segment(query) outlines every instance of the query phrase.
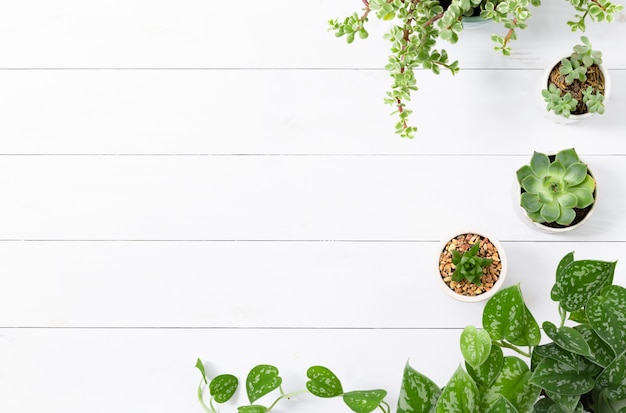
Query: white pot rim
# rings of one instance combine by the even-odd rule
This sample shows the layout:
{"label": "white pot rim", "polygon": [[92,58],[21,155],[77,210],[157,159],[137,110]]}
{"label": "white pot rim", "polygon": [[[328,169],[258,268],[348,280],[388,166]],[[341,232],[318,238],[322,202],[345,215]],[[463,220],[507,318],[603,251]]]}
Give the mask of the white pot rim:
{"label": "white pot rim", "polygon": [[[444,238],[438,243],[436,270],[437,282],[443,291],[450,297],[462,302],[470,303],[479,302],[487,300],[502,288],[507,275],[508,265],[508,261],[502,244],[488,232],[482,230],[478,231],[471,229],[466,230],[454,231]],[[457,293],[450,289],[443,280],[439,271],[439,258],[447,243],[452,239],[463,234],[475,234],[488,239],[496,247],[501,261],[502,267],[498,280],[490,290],[482,294],[475,296],[465,296]]]}

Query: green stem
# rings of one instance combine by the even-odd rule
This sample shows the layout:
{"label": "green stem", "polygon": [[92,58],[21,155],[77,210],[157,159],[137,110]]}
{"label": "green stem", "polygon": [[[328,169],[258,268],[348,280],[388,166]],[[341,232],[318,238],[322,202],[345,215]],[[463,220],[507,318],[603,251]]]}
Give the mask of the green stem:
{"label": "green stem", "polygon": [[[389,404],[383,400],[380,405],[381,410],[386,413],[391,413],[391,408]],[[385,408],[386,406],[386,410]]]}
{"label": "green stem", "polygon": [[563,327],[567,318],[567,313],[565,309],[564,310],[560,304],[559,303],[559,307],[558,307],[561,320],[560,327]]}
{"label": "green stem", "polygon": [[281,386],[280,393],[281,391],[281,396],[279,397],[266,409],[266,413],[269,413],[276,405],[280,400],[284,399],[288,399],[294,397],[299,394],[308,393],[308,390],[301,390],[286,394],[283,391]]}
{"label": "green stem", "polygon": [[206,404],[204,400],[203,393],[203,386],[204,380],[201,380],[201,381],[198,387],[197,396],[200,403],[206,413],[216,413],[214,409],[209,408]]}
{"label": "green stem", "polygon": [[507,342],[501,341],[494,341],[494,345],[495,344],[500,347],[505,348],[511,349],[519,354],[524,356],[530,358],[531,356],[530,352],[526,352],[522,350],[516,346]]}

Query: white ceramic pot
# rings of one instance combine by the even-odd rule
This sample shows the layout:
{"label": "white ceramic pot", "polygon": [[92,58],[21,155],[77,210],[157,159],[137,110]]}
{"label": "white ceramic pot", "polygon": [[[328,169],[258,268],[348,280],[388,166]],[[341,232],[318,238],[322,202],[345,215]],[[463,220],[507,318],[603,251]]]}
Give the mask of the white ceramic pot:
{"label": "white ceramic pot", "polygon": [[[521,220],[529,226],[540,231],[547,233],[557,234],[569,232],[578,228],[587,222],[595,210],[598,196],[597,181],[596,182],[596,187],[594,193],[594,201],[589,212],[587,214],[581,221],[576,224],[561,228],[556,228],[548,226],[532,221],[528,216],[525,209],[521,205],[520,199],[521,191],[521,187],[516,178],[515,177],[512,193],[512,197],[515,208],[516,211]],[[593,174],[589,168],[588,164],[582,159],[579,160],[587,165],[589,174],[593,177]],[[555,152],[548,152],[549,156],[557,154]]]}
{"label": "white ceramic pot", "polygon": [[[488,299],[496,293],[503,285],[507,274],[508,264],[504,249],[500,242],[489,234],[482,231],[473,231],[458,231],[445,238],[439,243],[437,252],[436,272],[437,282],[445,293],[456,300],[469,303],[484,301]],[[439,262],[440,256],[446,247],[447,243],[458,236],[464,234],[475,234],[488,239],[495,247],[497,249],[502,267],[498,280],[489,291],[483,293],[476,296],[466,296],[455,292],[444,282],[439,269]]]}
{"label": "white ceramic pot", "polygon": [[[548,87],[548,81],[550,73],[555,66],[561,62],[562,56],[561,58],[554,60],[543,72],[537,84],[538,91],[536,95],[538,96],[538,101],[540,109],[545,116],[556,123],[563,124],[572,124],[596,115],[596,113],[589,113],[577,115],[572,115],[568,118],[556,114],[552,111],[548,111],[546,108],[546,103],[541,93],[541,91]],[[605,83],[604,100],[605,106],[609,98],[611,91],[611,80],[608,72],[603,65],[598,65],[604,77]]]}

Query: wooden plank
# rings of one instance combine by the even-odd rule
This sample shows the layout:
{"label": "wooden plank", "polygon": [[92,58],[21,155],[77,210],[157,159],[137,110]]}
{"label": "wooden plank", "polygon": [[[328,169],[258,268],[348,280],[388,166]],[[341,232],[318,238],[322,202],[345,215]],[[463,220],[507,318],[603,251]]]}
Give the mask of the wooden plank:
{"label": "wooden plank", "polygon": [[[9,282],[0,292],[0,327],[41,327],[206,328],[353,328],[460,328],[481,318],[483,305],[459,303],[446,296],[436,283],[435,268],[439,244],[434,242],[1,242],[0,247],[0,266]],[[624,242],[507,242],[503,243],[509,262],[509,272],[505,286],[520,283],[529,306],[540,320],[553,319],[557,314],[555,305],[549,297],[559,259],[574,250],[578,259],[618,260],[615,282],[626,286]]]}
{"label": "wooden plank", "polygon": [[[295,68],[312,67],[382,68],[386,62],[389,46],[382,38],[389,26],[373,20],[369,23],[371,34],[369,41],[349,45],[326,30],[330,18],[344,17],[363,8],[360,0],[318,0],[302,5],[289,0],[275,0],[270,7],[263,3],[250,0],[239,2],[235,12],[230,3],[213,0],[93,0],[60,0],[53,2],[25,0],[5,5],[0,20],[2,40],[0,44],[0,68],[53,68],[82,67],[103,68],[152,67]],[[511,58],[504,58],[494,53],[490,36],[495,33],[503,34],[506,30],[492,23],[482,27],[465,31],[459,44],[448,48],[450,55],[460,60],[464,68],[540,68],[556,52],[570,49],[579,39],[580,33],[571,33],[565,22],[575,14],[567,2],[545,1],[541,8],[535,10],[528,29],[520,33]],[[626,16],[622,13],[613,24],[590,24],[586,33],[600,50],[604,51],[611,66],[625,68],[626,62],[619,40],[626,36]]]}
{"label": "wooden plank", "polygon": [[[384,388],[389,391],[388,402],[395,407],[404,366],[407,361],[443,386],[462,360],[458,346],[459,331],[455,330],[139,330],[62,329],[26,330],[1,329],[0,334],[0,407],[4,411],[45,411],[51,413],[111,412],[132,413],[139,411],[195,413],[203,411],[196,399],[196,391],[201,376],[194,366],[198,356],[204,360],[211,376],[224,373],[236,374],[242,382],[252,367],[262,363],[272,364],[278,367],[284,380],[284,390],[288,392],[303,389],[306,381],[306,369],[313,365],[324,365],[332,369],[342,381],[346,390]],[[340,400],[326,400],[304,395],[279,403],[276,411],[307,413],[332,410],[346,413],[350,411]],[[245,391],[240,387],[235,404],[222,407],[220,411],[236,411],[234,406],[245,403]],[[267,403],[268,398],[261,399],[259,403]]]}
{"label": "wooden plank", "polygon": [[4,114],[0,127],[0,153],[7,154],[429,154],[504,154],[529,155],[535,150],[553,150],[571,145],[586,154],[626,154],[626,142],[624,138],[626,102],[618,97],[626,92],[626,71],[612,71],[614,90],[606,114],[575,125],[559,125],[547,119],[539,95],[539,71],[496,70],[462,71],[457,77],[419,73],[420,88],[410,106],[416,111],[411,121],[420,128],[415,141],[403,140],[393,133],[395,117],[388,116],[392,109],[382,103],[390,80],[385,72],[349,70],[242,71],[4,71],[0,86],[0,113]]}
{"label": "wooden plank", "polygon": [[553,240],[621,241],[626,229],[621,213],[626,207],[619,184],[626,167],[621,156],[587,156],[581,153],[598,180],[599,198],[597,210],[586,225],[572,233],[557,236],[537,232],[517,216],[517,198],[514,194],[515,170],[530,160],[529,156],[301,156],[167,156],[160,157],[106,156],[4,156],[0,165],[0,224],[2,239],[17,240],[361,240],[433,241],[460,227],[472,226],[492,233],[498,238],[508,241]]}

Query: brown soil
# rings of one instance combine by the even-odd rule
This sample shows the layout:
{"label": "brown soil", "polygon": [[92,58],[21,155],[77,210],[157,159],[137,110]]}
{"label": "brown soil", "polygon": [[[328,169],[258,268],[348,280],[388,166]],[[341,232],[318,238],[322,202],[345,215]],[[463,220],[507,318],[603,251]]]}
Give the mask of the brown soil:
{"label": "brown soil", "polygon": [[605,90],[604,81],[604,77],[599,67],[595,64],[588,68],[587,73],[587,79],[585,82],[575,79],[572,84],[568,85],[565,81],[565,76],[561,75],[559,71],[561,64],[560,62],[551,70],[547,84],[549,88],[550,83],[554,83],[562,92],[563,95],[568,92],[571,93],[572,97],[578,101],[578,104],[575,110],[570,113],[578,115],[587,113],[587,108],[583,101],[582,91],[586,90],[590,85],[595,92],[600,91],[603,95]]}
{"label": "brown soil", "polygon": [[[490,290],[498,280],[502,269],[502,265],[498,251],[493,243],[487,238],[477,234],[468,233],[470,234],[461,234],[449,241],[441,252],[439,260],[439,272],[444,282],[454,291],[459,294],[467,296],[476,296],[484,293]],[[452,281],[451,277],[455,267],[452,263],[452,251],[457,250],[462,254],[477,242],[480,242],[480,248],[477,255],[484,258],[492,259],[493,261],[490,266],[483,268],[483,275],[481,278],[481,285],[479,286],[465,280],[458,282]]]}

